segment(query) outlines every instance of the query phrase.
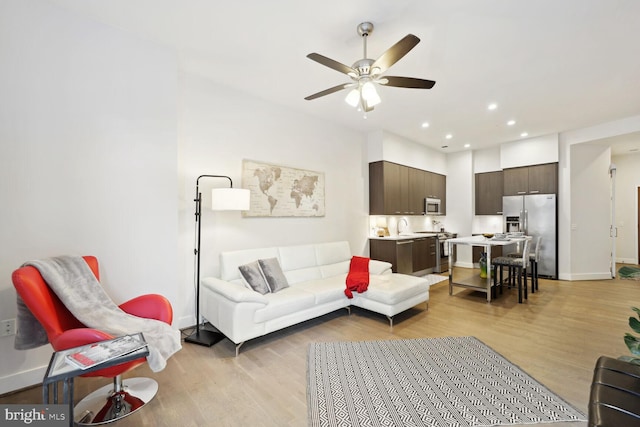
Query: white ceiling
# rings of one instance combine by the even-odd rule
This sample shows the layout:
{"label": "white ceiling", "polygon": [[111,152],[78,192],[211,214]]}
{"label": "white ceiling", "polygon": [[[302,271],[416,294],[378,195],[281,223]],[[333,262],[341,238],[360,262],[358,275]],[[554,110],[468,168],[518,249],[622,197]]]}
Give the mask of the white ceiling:
{"label": "white ceiling", "polygon": [[[640,114],[640,24],[640,0],[333,0],[311,1],[294,0],[248,1],[179,0],[48,0],[76,12],[174,48],[178,53],[181,68],[269,101],[361,131],[385,130],[445,152],[462,151],[465,143],[476,149],[521,139],[520,133],[527,131],[530,137],[577,129]],[[382,103],[365,118],[344,102],[346,90],[307,102],[303,97],[350,80],[347,76],[305,58],[314,51],[348,65],[362,57],[362,42],[355,29],[362,21],[370,21],[376,26],[368,41],[368,55],[374,59],[408,33],[416,34],[422,41],[386,74],[431,79],[437,82],[432,90],[380,87]],[[489,112],[487,104],[497,102],[498,109]],[[510,118],[518,122],[513,126],[505,125]],[[640,149],[637,136],[631,144]],[[454,135],[449,141],[444,138],[447,133]],[[427,120],[429,128],[420,127]]]}

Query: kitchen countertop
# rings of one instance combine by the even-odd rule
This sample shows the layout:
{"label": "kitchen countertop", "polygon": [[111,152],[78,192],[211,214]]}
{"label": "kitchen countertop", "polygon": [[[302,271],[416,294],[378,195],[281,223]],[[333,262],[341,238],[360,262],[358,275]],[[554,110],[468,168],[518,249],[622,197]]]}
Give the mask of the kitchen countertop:
{"label": "kitchen countertop", "polygon": [[376,236],[370,236],[369,239],[374,240],[404,240],[420,238],[429,237],[434,237],[438,235],[438,232],[430,232],[428,233],[404,233],[400,235],[395,235],[382,237]]}

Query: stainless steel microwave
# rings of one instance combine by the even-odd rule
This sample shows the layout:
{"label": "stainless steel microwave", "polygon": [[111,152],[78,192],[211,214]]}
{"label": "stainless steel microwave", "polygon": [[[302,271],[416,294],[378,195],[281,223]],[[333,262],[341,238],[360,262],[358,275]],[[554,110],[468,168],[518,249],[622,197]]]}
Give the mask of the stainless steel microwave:
{"label": "stainless steel microwave", "polygon": [[425,214],[428,215],[440,215],[442,214],[441,207],[441,200],[436,198],[426,198],[425,201]]}

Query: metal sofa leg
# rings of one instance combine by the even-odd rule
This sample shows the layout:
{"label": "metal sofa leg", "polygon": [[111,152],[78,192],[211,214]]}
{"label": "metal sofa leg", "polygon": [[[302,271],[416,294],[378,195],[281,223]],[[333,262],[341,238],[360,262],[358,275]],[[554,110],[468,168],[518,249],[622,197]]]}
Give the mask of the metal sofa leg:
{"label": "metal sofa leg", "polygon": [[235,345],[235,357],[238,357],[240,349],[240,347],[245,343],[244,341]]}

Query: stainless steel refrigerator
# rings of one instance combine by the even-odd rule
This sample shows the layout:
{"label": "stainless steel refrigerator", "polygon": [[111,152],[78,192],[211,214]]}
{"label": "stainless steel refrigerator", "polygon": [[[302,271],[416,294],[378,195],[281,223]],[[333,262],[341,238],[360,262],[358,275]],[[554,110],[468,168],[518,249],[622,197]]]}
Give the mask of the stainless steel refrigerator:
{"label": "stainless steel refrigerator", "polygon": [[557,206],[555,194],[533,194],[535,195],[509,196],[503,196],[503,223],[505,232],[516,231],[522,231],[527,235],[532,237],[533,245],[537,240],[538,236],[542,236],[541,246],[539,254],[538,275],[557,279]]}

